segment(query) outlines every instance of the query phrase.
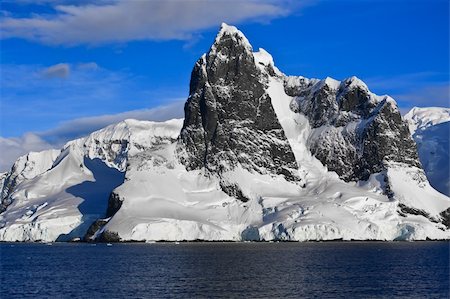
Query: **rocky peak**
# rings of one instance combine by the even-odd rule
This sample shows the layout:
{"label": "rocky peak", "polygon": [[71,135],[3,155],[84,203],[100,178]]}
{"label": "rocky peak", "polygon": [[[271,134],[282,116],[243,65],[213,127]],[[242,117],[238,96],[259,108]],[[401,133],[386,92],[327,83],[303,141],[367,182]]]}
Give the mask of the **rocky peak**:
{"label": "rocky peak", "polygon": [[239,165],[248,170],[261,173],[284,174],[288,179],[297,180],[295,174],[298,167],[291,148],[272,106],[272,100],[267,92],[267,88],[270,77],[283,81],[286,94],[294,98],[291,107],[294,111],[306,115],[313,131],[307,143],[311,151],[329,170],[337,172],[341,178],[347,181],[367,179],[370,174],[383,171],[387,162],[398,162],[420,167],[414,142],[409,135],[407,126],[403,121],[394,100],[387,96],[378,96],[370,92],[366,84],[355,76],[339,81],[328,77],[322,80],[301,77],[285,76],[274,65],[272,56],[263,49],[253,54],[251,45],[242,33],[234,27],[223,24],[210,50],[197,61],[191,75],[190,95],[185,106],[185,119],[178,148],[180,160],[184,163],[187,169],[206,169],[216,174],[233,169]]}
{"label": "rocky peak", "polygon": [[238,48],[244,52],[251,54],[253,50],[250,43],[243,33],[234,26],[231,26],[223,22],[219,31],[215,39],[215,40],[210,49],[208,55],[215,55],[219,52],[224,51],[223,55],[229,50],[236,48]]}
{"label": "rocky peak", "polygon": [[190,94],[185,106],[185,121],[181,131],[178,149],[180,159],[188,169],[200,169],[204,168],[216,174],[233,169],[239,165],[248,170],[266,174],[284,174],[287,178],[295,180],[294,175],[298,168],[291,148],[272,106],[270,97],[266,91],[268,76],[257,64],[250,44],[243,34],[233,26],[223,25],[208,53],[202,56],[195,65],[191,75]]}
{"label": "rocky peak", "polygon": [[290,80],[291,87],[285,83],[285,90],[295,96],[295,111],[306,115],[313,130],[309,143],[310,150],[328,169],[336,172],[346,181],[367,179],[370,174],[384,171],[388,162],[398,162],[413,166],[420,167],[415,145],[409,134],[407,124],[402,120],[400,112],[394,100],[388,96],[378,96],[370,92],[366,84],[355,76],[342,81],[338,81],[331,78],[312,82],[306,79]]}

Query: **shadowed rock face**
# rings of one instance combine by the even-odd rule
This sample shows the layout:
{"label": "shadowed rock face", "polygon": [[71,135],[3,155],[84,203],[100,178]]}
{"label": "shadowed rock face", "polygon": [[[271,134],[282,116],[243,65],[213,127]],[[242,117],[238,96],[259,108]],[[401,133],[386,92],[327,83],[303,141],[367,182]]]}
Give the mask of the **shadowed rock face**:
{"label": "shadowed rock face", "polygon": [[251,46],[243,35],[233,27],[224,25],[209,52],[198,60],[192,72],[190,87],[190,95],[185,105],[185,120],[180,136],[178,151],[181,160],[188,170],[204,168],[219,175],[224,171],[233,169],[239,164],[245,169],[261,173],[282,174],[289,173],[285,178],[296,180],[291,171],[298,168],[292,151],[271,104],[271,99],[265,91],[268,77],[256,67]]}
{"label": "shadowed rock face", "polygon": [[397,106],[390,102],[384,101],[380,103],[376,114],[369,118],[367,127],[362,132],[363,147],[362,158],[366,161],[368,168],[372,167],[372,173],[380,171],[385,162],[398,162],[421,168],[417,153],[416,146],[410,135],[408,127],[403,121]]}

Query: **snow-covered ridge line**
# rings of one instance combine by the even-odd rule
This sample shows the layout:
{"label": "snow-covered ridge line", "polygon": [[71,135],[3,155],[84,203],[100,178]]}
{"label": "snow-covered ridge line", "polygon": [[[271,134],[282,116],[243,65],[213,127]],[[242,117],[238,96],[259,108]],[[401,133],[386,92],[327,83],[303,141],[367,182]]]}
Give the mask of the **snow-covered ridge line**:
{"label": "snow-covered ridge line", "polygon": [[411,134],[414,134],[418,129],[423,130],[431,126],[434,126],[446,122],[450,121],[450,108],[438,107],[414,107],[403,117],[408,121]]}

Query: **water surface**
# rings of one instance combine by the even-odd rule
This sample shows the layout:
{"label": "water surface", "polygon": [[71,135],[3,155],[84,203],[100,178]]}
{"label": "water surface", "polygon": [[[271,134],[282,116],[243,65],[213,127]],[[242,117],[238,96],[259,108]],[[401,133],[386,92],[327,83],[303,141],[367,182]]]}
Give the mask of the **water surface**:
{"label": "water surface", "polygon": [[327,242],[323,243],[190,243],[120,244],[106,245],[57,243],[50,246],[43,244],[0,244],[1,298],[45,297],[56,298],[161,298],[169,297],[196,298],[224,297],[265,298],[308,298],[312,297],[327,298],[424,298],[449,298],[449,242]]}

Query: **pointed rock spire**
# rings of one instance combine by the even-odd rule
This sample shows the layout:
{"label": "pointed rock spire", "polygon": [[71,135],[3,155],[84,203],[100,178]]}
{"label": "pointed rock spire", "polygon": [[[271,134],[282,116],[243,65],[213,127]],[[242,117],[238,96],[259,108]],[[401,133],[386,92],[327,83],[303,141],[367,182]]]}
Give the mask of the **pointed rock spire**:
{"label": "pointed rock spire", "polygon": [[248,40],[242,32],[235,27],[225,24],[227,23],[222,23],[220,29],[210,50],[209,54],[215,54],[223,48],[223,46],[230,47],[230,46],[240,48],[252,54],[252,47]]}
{"label": "pointed rock spire", "polygon": [[[256,64],[251,45],[242,33],[233,26],[223,24],[209,52],[198,60],[192,72],[190,87],[190,95],[185,106],[185,121],[180,137],[180,156],[187,169],[198,169],[205,168],[217,174],[234,168],[239,165],[248,170],[262,173],[283,174],[291,179],[296,180],[290,173],[298,169],[292,150],[274,111],[270,97],[266,91],[267,74],[262,71]],[[231,189],[232,196],[239,194],[238,190],[225,186],[223,190],[228,193]]]}

